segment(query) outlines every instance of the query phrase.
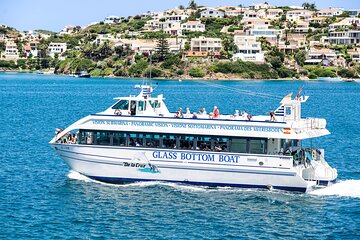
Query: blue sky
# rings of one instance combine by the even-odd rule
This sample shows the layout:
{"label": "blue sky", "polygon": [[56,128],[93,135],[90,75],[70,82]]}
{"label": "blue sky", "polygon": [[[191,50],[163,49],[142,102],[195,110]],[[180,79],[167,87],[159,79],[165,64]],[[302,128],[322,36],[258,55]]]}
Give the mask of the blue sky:
{"label": "blue sky", "polygon": [[[103,20],[105,16],[112,15],[124,16],[135,15],[149,10],[153,11],[169,9],[181,5],[187,6],[189,1],[187,0],[94,0],[0,0],[0,24],[5,24],[16,28],[20,30],[46,29],[58,32],[66,25],[77,25],[84,26],[90,23]],[[347,9],[360,9],[360,0],[311,0],[307,1],[291,0],[269,0],[268,2],[274,5],[300,5],[304,2],[315,3],[319,8],[340,7]],[[265,0],[255,1],[257,0],[244,0],[240,1],[228,0],[198,0],[195,2],[199,5],[213,6],[228,5],[237,5],[241,4],[246,6],[255,3],[267,1]]]}

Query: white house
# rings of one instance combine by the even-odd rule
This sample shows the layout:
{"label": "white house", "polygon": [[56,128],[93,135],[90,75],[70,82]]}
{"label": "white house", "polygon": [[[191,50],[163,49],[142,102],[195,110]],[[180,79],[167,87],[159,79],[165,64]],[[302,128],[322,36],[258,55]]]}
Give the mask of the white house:
{"label": "white house", "polygon": [[261,43],[256,41],[256,36],[238,35],[234,35],[234,42],[236,46],[236,50],[233,56],[234,61],[239,59],[243,61],[248,61],[253,62],[262,63],[265,61],[264,54],[262,51],[261,47]]}
{"label": "white house", "polygon": [[262,9],[268,9],[273,7],[274,6],[266,2],[262,3],[254,3],[248,7],[251,9],[257,10]]}
{"label": "white house", "polygon": [[320,10],[315,14],[319,17],[329,17],[341,15],[344,11],[344,9],[340,8],[332,8],[328,9],[324,9]]}
{"label": "white house", "polygon": [[330,31],[334,31],[339,28],[349,29],[350,26],[354,26],[359,27],[360,25],[360,18],[354,17],[352,18],[346,18],[337,23],[334,23],[329,25],[329,29]]}
{"label": "white house", "polygon": [[274,19],[280,18],[283,13],[283,10],[281,9],[260,9],[258,12],[258,16],[261,18],[269,19],[273,20]]}
{"label": "white house", "polygon": [[256,40],[257,39],[261,37],[265,37],[268,41],[277,41],[278,38],[281,38],[282,34],[282,30],[277,29],[273,29],[267,28],[269,29],[251,29],[247,30],[248,35],[251,35],[256,36]]}
{"label": "white house", "polygon": [[71,34],[76,32],[77,28],[76,26],[68,25],[64,27],[59,33],[61,35],[67,34]]}
{"label": "white house", "polygon": [[360,30],[351,30],[347,31],[337,31],[329,32],[329,36],[327,38],[323,38],[322,41],[330,44],[339,45],[356,44],[360,44]]}
{"label": "white house", "polygon": [[207,8],[203,10],[200,13],[201,17],[209,17],[220,18],[224,18],[225,16],[225,12],[220,10],[217,10],[213,8]]}
{"label": "white house", "polygon": [[355,62],[360,63],[360,50],[359,48],[355,48],[355,49],[348,50],[348,53],[353,62]]}
{"label": "white house", "polygon": [[322,49],[311,49],[308,51],[305,63],[310,64],[317,64],[321,63],[324,65],[328,65],[333,61],[336,59],[336,54],[334,50],[324,48]]}
{"label": "white house", "polygon": [[111,24],[119,22],[121,18],[117,16],[107,16],[104,21],[104,23],[109,24]]}
{"label": "white house", "polygon": [[303,9],[301,10],[292,10],[287,12],[286,17],[287,20],[295,21],[302,20],[310,19],[313,16],[314,12],[309,10]]}
{"label": "white house", "polygon": [[6,60],[11,60],[16,61],[19,57],[18,49],[16,43],[12,41],[7,41],[6,43],[5,54],[5,56],[4,54]]}
{"label": "white house", "polygon": [[48,47],[48,51],[49,51],[51,57],[54,57],[56,53],[57,54],[60,56],[64,54],[66,52],[67,48],[67,44],[65,43],[57,43],[51,42]]}
{"label": "white house", "polygon": [[215,52],[219,52],[222,48],[222,40],[219,38],[212,38],[200,37],[198,38],[192,38],[191,41],[191,51],[200,52],[211,52],[209,51]]}
{"label": "white house", "polygon": [[184,30],[189,31],[195,31],[204,32],[205,30],[205,24],[201,23],[200,19],[195,21],[188,21],[186,22],[181,24],[181,28],[184,32]]}

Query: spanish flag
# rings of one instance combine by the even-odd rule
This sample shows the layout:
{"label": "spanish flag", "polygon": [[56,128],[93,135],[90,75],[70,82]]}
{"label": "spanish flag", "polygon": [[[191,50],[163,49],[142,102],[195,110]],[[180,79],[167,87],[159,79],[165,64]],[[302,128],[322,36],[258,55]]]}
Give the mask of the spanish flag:
{"label": "spanish flag", "polygon": [[291,128],[283,128],[283,134],[291,134],[292,132]]}

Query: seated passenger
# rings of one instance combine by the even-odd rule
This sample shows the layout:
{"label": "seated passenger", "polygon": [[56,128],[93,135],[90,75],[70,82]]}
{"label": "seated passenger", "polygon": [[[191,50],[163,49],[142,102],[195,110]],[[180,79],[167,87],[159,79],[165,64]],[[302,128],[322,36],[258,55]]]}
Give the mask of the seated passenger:
{"label": "seated passenger", "polygon": [[186,108],[186,115],[191,115],[189,108]]}
{"label": "seated passenger", "polygon": [[251,121],[253,116],[250,114],[248,115],[247,116],[248,120]]}
{"label": "seated passenger", "polygon": [[181,107],[180,106],[179,113],[180,118],[181,118],[185,117],[183,115],[183,111]]}
{"label": "seated passenger", "polygon": [[245,111],[243,111],[242,114],[243,119],[248,120],[248,113]]}
{"label": "seated passenger", "polygon": [[197,119],[198,118],[196,113],[194,112],[192,116],[193,119]]}
{"label": "seated passenger", "polygon": [[201,109],[203,110],[202,113],[204,115],[208,114],[207,113],[205,108]]}
{"label": "seated passenger", "polygon": [[239,117],[239,110],[235,110],[234,117],[235,118]]}

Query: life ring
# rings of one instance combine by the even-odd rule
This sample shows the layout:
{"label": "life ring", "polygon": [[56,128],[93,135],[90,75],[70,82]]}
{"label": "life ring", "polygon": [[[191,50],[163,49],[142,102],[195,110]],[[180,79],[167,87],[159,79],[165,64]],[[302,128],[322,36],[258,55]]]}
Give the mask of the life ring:
{"label": "life ring", "polygon": [[122,115],[122,113],[120,109],[116,109],[114,112],[115,115]]}
{"label": "life ring", "polygon": [[313,150],[312,150],[311,154],[313,159],[315,159],[317,154],[315,149]]}

